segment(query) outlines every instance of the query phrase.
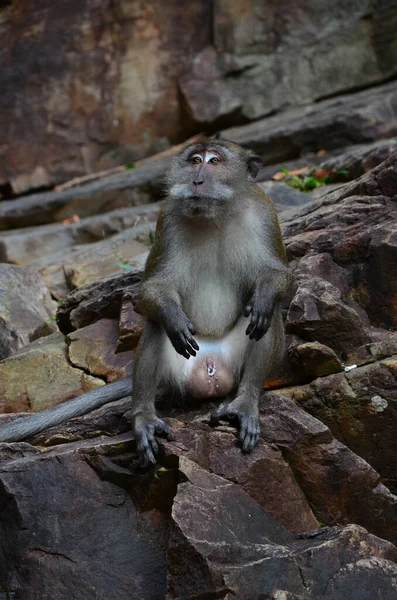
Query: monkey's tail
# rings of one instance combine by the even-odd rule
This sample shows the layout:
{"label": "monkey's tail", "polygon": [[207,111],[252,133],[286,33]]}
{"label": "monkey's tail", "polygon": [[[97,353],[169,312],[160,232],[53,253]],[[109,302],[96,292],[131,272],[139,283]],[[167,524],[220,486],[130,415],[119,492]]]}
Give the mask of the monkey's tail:
{"label": "monkey's tail", "polygon": [[85,393],[77,397],[32,415],[28,417],[20,418],[0,428],[0,442],[11,442],[20,441],[29,436],[34,435],[48,428],[59,424],[74,417],[80,416],[97,408],[108,402],[118,400],[132,393],[132,377],[126,377],[95,389]]}

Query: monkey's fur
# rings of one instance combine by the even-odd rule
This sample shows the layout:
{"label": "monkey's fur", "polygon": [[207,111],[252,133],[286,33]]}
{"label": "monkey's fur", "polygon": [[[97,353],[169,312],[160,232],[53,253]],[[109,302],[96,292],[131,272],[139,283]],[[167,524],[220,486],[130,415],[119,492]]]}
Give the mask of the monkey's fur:
{"label": "monkey's fur", "polygon": [[[281,300],[288,292],[291,280],[276,214],[271,201],[254,182],[261,163],[259,157],[231,142],[209,139],[184,147],[173,159],[167,178],[168,196],[159,216],[154,243],[148,258],[140,294],[140,310],[148,318],[136,352],[134,368],[131,417],[141,463],[145,466],[155,463],[157,450],[156,434],[174,439],[173,430],[155,414],[155,395],[160,382],[198,398],[220,397],[226,399],[232,392],[235,396],[215,412],[212,418],[236,422],[243,451],[250,452],[258,442],[260,432],[258,402],[262,384],[273,365],[281,360],[284,336],[280,306]],[[0,431],[0,441],[16,441],[127,394],[132,386],[125,379],[89,392],[68,403],[61,413],[64,404],[5,426]],[[87,408],[88,395],[94,405]]]}

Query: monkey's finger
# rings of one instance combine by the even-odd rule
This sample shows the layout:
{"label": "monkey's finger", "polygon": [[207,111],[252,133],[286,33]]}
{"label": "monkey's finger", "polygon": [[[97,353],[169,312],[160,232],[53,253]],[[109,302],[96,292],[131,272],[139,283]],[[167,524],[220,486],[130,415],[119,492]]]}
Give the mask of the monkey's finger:
{"label": "monkey's finger", "polygon": [[199,347],[197,343],[193,337],[189,336],[188,339],[189,342],[192,347],[197,351],[199,351]]}
{"label": "monkey's finger", "polygon": [[212,413],[211,418],[211,422],[216,422],[220,420],[224,420],[229,421],[232,419],[236,418],[237,414],[237,413],[231,410],[229,405],[228,405],[221,407]]}
{"label": "monkey's finger", "polygon": [[156,463],[156,460],[152,450],[151,444],[149,443],[147,430],[144,429],[136,435],[137,450],[138,450],[140,466],[143,468],[146,468]]}
{"label": "monkey's finger", "polygon": [[180,336],[174,336],[171,340],[173,346],[177,353],[183,355],[186,359],[190,359],[190,355],[186,348],[186,343],[184,337]]}
{"label": "monkey's finger", "polygon": [[253,304],[249,303],[245,306],[243,313],[245,317],[248,317],[250,314],[252,310],[252,305]]}
{"label": "monkey's finger", "polygon": [[148,441],[148,445],[154,456],[157,455],[158,451],[158,445],[156,439],[155,441],[154,431],[148,431],[147,436]]}
{"label": "monkey's finger", "polygon": [[257,326],[258,322],[259,316],[257,313],[253,313],[251,317],[251,319],[250,323],[247,328],[246,333],[250,338],[250,339],[254,339],[253,335],[252,335]]}
{"label": "monkey's finger", "polygon": [[168,424],[161,420],[157,420],[155,427],[155,430],[157,435],[161,435],[167,438],[168,441],[174,441],[175,439],[175,434],[173,430]]}
{"label": "monkey's finger", "polygon": [[193,325],[193,324],[189,322],[188,327],[190,331],[193,334],[191,335],[196,335],[196,330]]}

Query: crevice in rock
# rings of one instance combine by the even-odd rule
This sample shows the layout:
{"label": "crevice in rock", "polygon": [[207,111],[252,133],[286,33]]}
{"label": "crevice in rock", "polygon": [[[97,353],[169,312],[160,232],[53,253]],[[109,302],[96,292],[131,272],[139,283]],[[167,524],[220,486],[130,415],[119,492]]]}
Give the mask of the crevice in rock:
{"label": "crevice in rock", "polygon": [[44,554],[49,556],[53,556],[58,558],[62,558],[73,563],[78,564],[78,561],[76,561],[66,555],[62,553],[51,551],[47,549],[40,547],[32,547],[34,548],[29,549],[29,554],[40,553],[40,554]]}

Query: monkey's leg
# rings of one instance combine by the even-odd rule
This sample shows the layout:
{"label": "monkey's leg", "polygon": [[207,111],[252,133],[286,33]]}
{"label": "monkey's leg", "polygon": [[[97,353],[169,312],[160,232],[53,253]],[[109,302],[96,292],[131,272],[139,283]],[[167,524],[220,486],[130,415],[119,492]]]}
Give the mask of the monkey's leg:
{"label": "monkey's leg", "polygon": [[169,440],[175,439],[172,428],[162,420],[158,418],[155,409],[155,396],[161,374],[159,367],[159,352],[162,346],[162,338],[165,334],[161,326],[148,320],[136,351],[133,376],[134,384],[132,399],[132,409],[127,415],[132,418],[135,437],[141,465],[145,467],[156,463],[156,455],[158,451],[158,446],[154,435],[163,435]]}
{"label": "monkey's leg", "polygon": [[249,453],[258,443],[260,434],[259,413],[259,399],[263,384],[273,365],[281,360],[284,348],[284,335],[281,314],[274,314],[271,325],[265,336],[257,342],[251,342],[248,349],[242,369],[242,374],[236,396],[234,400],[218,409],[212,416],[213,421],[224,420],[236,422],[239,430],[239,438],[244,452]]}

